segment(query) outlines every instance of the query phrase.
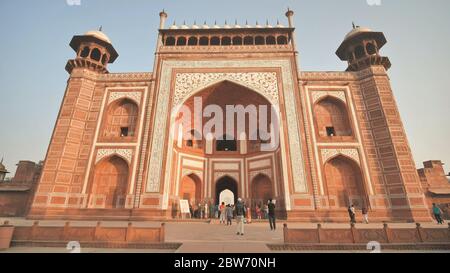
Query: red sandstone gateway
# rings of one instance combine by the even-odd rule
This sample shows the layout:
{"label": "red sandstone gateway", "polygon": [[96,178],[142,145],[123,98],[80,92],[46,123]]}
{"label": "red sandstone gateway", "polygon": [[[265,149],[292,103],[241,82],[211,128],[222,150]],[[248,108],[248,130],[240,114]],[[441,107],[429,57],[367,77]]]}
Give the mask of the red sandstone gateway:
{"label": "red sandstone gateway", "polygon": [[[392,92],[387,72],[391,65],[388,58],[381,56],[380,50],[387,43],[383,33],[356,26],[344,39],[337,52],[338,58],[349,63],[346,72],[311,72],[299,70],[292,11],[287,11],[289,25],[225,26],[177,26],[165,27],[166,13],[162,12],[153,73],[109,73],[106,67],[118,57],[110,39],[100,30],[74,37],[70,45],[76,52],[75,58],[68,61],[66,68],[70,75],[66,91],[47,154],[42,174],[29,217],[36,219],[116,219],[127,220],[166,219],[176,215],[180,199],[189,200],[191,204],[207,203],[215,205],[225,198],[231,203],[240,196],[253,208],[272,199],[277,201],[278,216],[301,221],[348,221],[347,208],[352,203],[359,211],[363,206],[369,209],[371,221],[431,221],[407,139]],[[247,128],[241,137],[220,139],[206,135],[196,139],[197,130],[192,130],[192,139],[184,139],[170,132],[178,115],[171,115],[172,110],[184,105],[193,110],[193,97],[202,97],[204,107],[213,104],[222,107],[229,105],[263,105],[276,107],[280,112],[279,145],[273,152],[259,149],[265,140],[251,137],[256,133]],[[193,115],[193,120],[205,117]]]}

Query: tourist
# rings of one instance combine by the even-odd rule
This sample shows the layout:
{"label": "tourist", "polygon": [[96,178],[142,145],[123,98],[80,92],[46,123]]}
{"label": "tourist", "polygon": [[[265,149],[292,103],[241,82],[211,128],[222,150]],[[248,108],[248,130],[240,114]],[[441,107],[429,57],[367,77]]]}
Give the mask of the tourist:
{"label": "tourist", "polygon": [[365,207],[363,207],[362,210],[363,219],[364,223],[369,224],[369,222],[368,209]]}
{"label": "tourist", "polygon": [[230,225],[230,226],[232,225],[233,213],[233,209],[231,205],[229,203],[225,208],[223,214],[225,218],[226,216],[227,222],[227,226]]}
{"label": "tourist", "polygon": [[209,207],[207,203],[205,201],[204,210],[204,218],[207,219],[209,218]]}
{"label": "tourist", "polygon": [[194,217],[194,213],[193,208],[191,203],[189,204],[190,218],[192,219]]}
{"label": "tourist", "polygon": [[238,204],[235,204],[236,217],[237,221],[237,235],[244,235],[244,219],[246,211],[243,203],[241,198],[238,198],[237,203]]}
{"label": "tourist", "polygon": [[216,204],[214,207],[215,213],[215,218],[218,219],[220,215],[219,207],[220,206]]}
{"label": "tourist", "polygon": [[433,205],[433,209],[432,207],[433,213],[434,214],[436,221],[437,219],[438,224],[444,224],[444,222],[442,218],[442,211],[434,202]]}
{"label": "tourist", "polygon": [[268,219],[268,213],[269,209],[268,211],[268,206],[266,203],[264,206],[264,219]]}
{"label": "tourist", "polygon": [[356,214],[355,209],[353,204],[349,206],[348,211],[350,219],[350,222],[354,224],[356,223],[356,219],[355,218]]}
{"label": "tourist", "polygon": [[261,209],[260,205],[257,205],[255,210],[257,219],[260,220],[261,218]]}
{"label": "tourist", "polygon": [[275,205],[271,198],[268,204],[268,214],[269,222],[271,230],[276,230],[276,220],[275,209]]}
{"label": "tourist", "polygon": [[215,218],[215,208],[217,208],[213,205],[211,204],[213,203],[209,202],[209,209],[210,207],[209,212],[209,218]]}
{"label": "tourist", "polygon": [[203,205],[200,203],[199,202],[198,209],[198,218],[203,219]]}
{"label": "tourist", "polygon": [[251,224],[252,220],[251,214],[251,210],[250,207],[247,207],[246,210],[246,222],[247,224]]}
{"label": "tourist", "polygon": [[[228,206],[225,206],[225,202],[222,202],[219,208],[220,218],[220,223],[224,223],[225,225],[225,220],[227,216],[226,214],[226,210]],[[232,214],[232,209],[231,212]]]}

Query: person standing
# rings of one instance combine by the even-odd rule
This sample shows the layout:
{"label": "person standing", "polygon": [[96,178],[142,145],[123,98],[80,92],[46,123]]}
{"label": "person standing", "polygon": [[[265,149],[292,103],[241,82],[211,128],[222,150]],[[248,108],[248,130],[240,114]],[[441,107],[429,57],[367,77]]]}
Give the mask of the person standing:
{"label": "person standing", "polygon": [[255,213],[256,212],[257,219],[260,220],[261,218],[261,210],[260,205],[257,205],[255,211],[256,209]]}
{"label": "person standing", "polygon": [[198,207],[199,213],[198,211],[199,217],[199,219],[203,219],[203,217],[204,209],[203,204],[199,203]]}
{"label": "person standing", "polygon": [[204,218],[207,219],[209,218],[209,208],[208,203],[205,202],[204,209]]}
{"label": "person standing", "polygon": [[356,223],[356,219],[355,218],[356,214],[355,209],[353,204],[349,206],[348,211],[350,219],[351,224],[352,223]]}
{"label": "person standing", "polygon": [[225,208],[223,214],[225,218],[226,215],[227,222],[226,224],[231,226],[232,224],[233,213],[233,209],[229,203]]}
{"label": "person standing", "polygon": [[215,218],[215,205],[213,205],[210,201],[209,204],[209,217],[210,219]]}
{"label": "person standing", "polygon": [[227,216],[226,213],[226,209],[227,209],[224,202],[222,202],[219,208],[220,217],[220,221],[221,225],[223,222],[225,225],[225,220]]}
{"label": "person standing", "polygon": [[268,211],[268,205],[266,204],[264,204],[264,219],[268,219],[268,213],[269,209]]}
{"label": "person standing", "polygon": [[246,207],[246,222],[247,224],[251,224],[252,220],[251,214],[251,210],[250,207]]}
{"label": "person standing", "polygon": [[368,209],[365,207],[362,208],[363,221],[367,224],[369,224],[369,220],[368,216],[369,218],[368,213]]}
{"label": "person standing", "polygon": [[244,221],[246,210],[241,198],[238,198],[237,202],[235,206],[237,223],[237,235],[244,235]]}
{"label": "person standing", "polygon": [[272,199],[270,199],[268,205],[268,212],[269,222],[271,230],[276,230],[276,220],[275,209],[275,205]]}
{"label": "person standing", "polygon": [[442,218],[442,211],[434,202],[433,205],[433,209],[432,207],[433,213],[434,214],[436,221],[437,219],[438,224],[444,224],[444,222]]}
{"label": "person standing", "polygon": [[190,203],[189,206],[190,213],[190,217],[191,219],[194,218],[194,213],[192,205],[192,203]]}

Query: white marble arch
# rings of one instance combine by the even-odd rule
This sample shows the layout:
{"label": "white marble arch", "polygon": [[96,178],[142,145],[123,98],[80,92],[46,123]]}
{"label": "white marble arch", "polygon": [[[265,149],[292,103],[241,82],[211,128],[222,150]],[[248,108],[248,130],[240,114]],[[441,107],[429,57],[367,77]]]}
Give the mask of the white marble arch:
{"label": "white marble arch", "polygon": [[[173,119],[167,124],[167,116],[170,112],[168,107],[173,105],[173,100],[170,104],[169,99],[171,91],[171,82],[173,74],[173,69],[206,68],[214,68],[216,72],[218,68],[253,68],[257,71],[261,68],[265,68],[269,67],[275,70],[281,69],[280,77],[282,80],[283,91],[277,88],[278,92],[283,92],[285,109],[285,113],[287,124],[280,123],[280,132],[287,130],[289,138],[285,137],[284,133],[281,133],[280,142],[282,150],[282,161],[284,182],[286,205],[286,210],[291,210],[290,194],[289,189],[289,182],[287,178],[292,177],[295,192],[300,193],[307,193],[307,186],[304,162],[302,152],[302,146],[300,136],[298,112],[295,102],[295,84],[294,77],[291,70],[291,61],[288,59],[280,59],[276,60],[251,60],[239,61],[235,60],[219,61],[186,61],[166,60],[162,63],[160,84],[158,92],[157,106],[154,123],[154,127],[151,146],[149,165],[149,169],[154,170],[155,175],[147,177],[146,192],[159,192],[161,182],[164,182],[162,209],[168,208],[169,191],[171,175],[170,170],[162,170],[162,165],[164,153],[167,153],[166,168],[170,168],[172,160],[172,154],[167,152],[165,145],[165,132],[173,123]],[[271,98],[261,90],[255,89],[253,85],[250,89],[266,97],[269,101],[273,101],[273,97]],[[201,87],[193,92],[185,92],[191,95],[202,90],[207,86],[200,84]],[[292,176],[288,176],[288,161],[292,168]],[[171,133],[168,144],[173,145],[173,137]],[[217,73],[223,75],[222,80],[231,80],[223,73]],[[287,144],[290,148],[290,155],[287,154]],[[277,87],[281,86],[277,76]],[[220,82],[220,79],[216,79],[213,83]],[[250,73],[265,73],[265,72],[247,72]]]}

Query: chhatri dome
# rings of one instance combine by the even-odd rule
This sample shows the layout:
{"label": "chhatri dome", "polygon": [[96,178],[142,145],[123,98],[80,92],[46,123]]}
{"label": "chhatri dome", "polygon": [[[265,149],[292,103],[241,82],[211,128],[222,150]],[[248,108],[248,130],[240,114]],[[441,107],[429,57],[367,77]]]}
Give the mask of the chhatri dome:
{"label": "chhatri dome", "polygon": [[87,32],[83,35],[90,36],[91,36],[99,39],[110,44],[112,44],[112,43],[108,36],[100,30],[92,30]]}
{"label": "chhatri dome", "polygon": [[353,36],[357,34],[369,32],[372,32],[372,30],[368,28],[364,27],[357,26],[353,25],[353,29],[346,35],[344,40],[346,40]]}

